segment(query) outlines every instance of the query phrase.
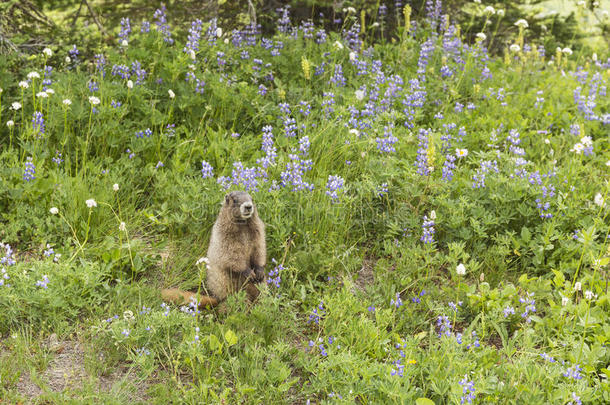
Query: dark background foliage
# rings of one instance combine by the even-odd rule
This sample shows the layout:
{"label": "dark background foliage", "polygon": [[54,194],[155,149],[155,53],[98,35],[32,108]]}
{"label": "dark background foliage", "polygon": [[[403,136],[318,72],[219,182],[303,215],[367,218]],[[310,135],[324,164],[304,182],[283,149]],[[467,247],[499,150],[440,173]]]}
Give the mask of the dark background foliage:
{"label": "dark background foliage", "polygon": [[[98,48],[115,40],[116,34],[108,27],[118,27],[121,18],[129,16],[134,23],[150,18],[156,9],[164,3],[167,7],[168,19],[173,29],[186,30],[193,19],[198,18],[207,21],[217,17],[220,25],[226,31],[242,27],[249,22],[254,21],[261,26],[262,32],[268,34],[274,31],[279,8],[289,6],[293,21],[312,19],[318,24],[322,21],[330,29],[337,29],[361,20],[360,12],[364,12],[367,26],[383,18],[385,35],[396,36],[403,17],[401,10],[408,3],[411,7],[413,20],[421,20],[426,14],[426,0],[400,1],[361,0],[349,1],[312,0],[272,1],[253,0],[245,1],[230,0],[224,1],[145,1],[111,0],[101,1],[79,0],[0,0],[0,53],[34,53],[49,45],[64,47],[75,43],[91,52]],[[487,6],[505,10],[505,16],[498,20],[497,16],[491,17],[489,25],[497,30],[489,52],[501,54],[506,47],[508,41],[518,29],[513,23],[525,15],[529,23],[526,40],[545,46],[547,52],[551,52],[558,46],[570,46],[577,51],[585,42],[586,34],[580,30],[577,18],[574,13],[564,16],[554,13],[541,18],[533,6],[541,0],[483,1],[479,4],[464,0],[444,0],[442,12],[450,15],[452,22],[459,24],[468,41],[483,30],[486,19],[483,9]],[[359,14],[351,20],[343,21],[346,7],[354,7]],[[599,21],[602,38],[609,38],[609,25]],[[385,17],[380,16],[378,8],[384,4],[387,9]],[[588,1],[587,8],[591,11],[595,11],[594,1]],[[375,35],[370,35],[370,41],[383,35],[378,29]]]}

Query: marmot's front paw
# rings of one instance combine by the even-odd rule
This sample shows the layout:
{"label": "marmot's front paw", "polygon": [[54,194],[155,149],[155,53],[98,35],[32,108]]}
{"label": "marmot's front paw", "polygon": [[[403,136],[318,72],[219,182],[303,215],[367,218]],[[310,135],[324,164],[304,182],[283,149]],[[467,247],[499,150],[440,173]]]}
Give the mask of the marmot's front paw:
{"label": "marmot's front paw", "polygon": [[261,266],[254,266],[254,275],[253,280],[256,282],[261,282],[264,280],[265,276],[264,268]]}

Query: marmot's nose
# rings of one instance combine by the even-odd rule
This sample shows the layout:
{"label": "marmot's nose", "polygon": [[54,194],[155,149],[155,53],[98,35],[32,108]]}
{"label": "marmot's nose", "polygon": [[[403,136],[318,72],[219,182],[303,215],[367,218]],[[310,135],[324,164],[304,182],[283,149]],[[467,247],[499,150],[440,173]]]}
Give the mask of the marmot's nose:
{"label": "marmot's nose", "polygon": [[251,203],[244,203],[243,207],[245,211],[249,212],[250,211],[252,210],[253,206]]}

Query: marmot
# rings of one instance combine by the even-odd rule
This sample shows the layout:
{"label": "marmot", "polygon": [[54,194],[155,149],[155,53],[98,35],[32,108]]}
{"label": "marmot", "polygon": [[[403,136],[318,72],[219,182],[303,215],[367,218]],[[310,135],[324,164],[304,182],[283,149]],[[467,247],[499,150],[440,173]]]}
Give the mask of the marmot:
{"label": "marmot", "polygon": [[226,195],[219,214],[213,228],[207,253],[208,265],[206,284],[208,295],[199,296],[195,293],[172,289],[162,290],[162,296],[164,300],[180,304],[187,303],[193,299],[198,301],[200,309],[206,306],[214,306],[224,299],[230,294],[243,288],[247,291],[248,298],[252,301],[259,295],[259,291],[255,284],[264,280],[265,276],[264,269],[266,262],[266,248],[264,224],[260,218],[250,195],[243,191],[235,191]]}

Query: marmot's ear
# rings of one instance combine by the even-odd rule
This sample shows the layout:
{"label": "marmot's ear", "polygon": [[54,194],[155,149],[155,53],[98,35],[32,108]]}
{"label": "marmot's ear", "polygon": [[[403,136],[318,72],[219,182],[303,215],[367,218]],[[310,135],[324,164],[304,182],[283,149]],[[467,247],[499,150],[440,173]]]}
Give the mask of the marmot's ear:
{"label": "marmot's ear", "polygon": [[230,202],[230,198],[231,198],[233,193],[231,192],[227,194],[226,193],[225,199],[225,203],[229,204],[228,203]]}

